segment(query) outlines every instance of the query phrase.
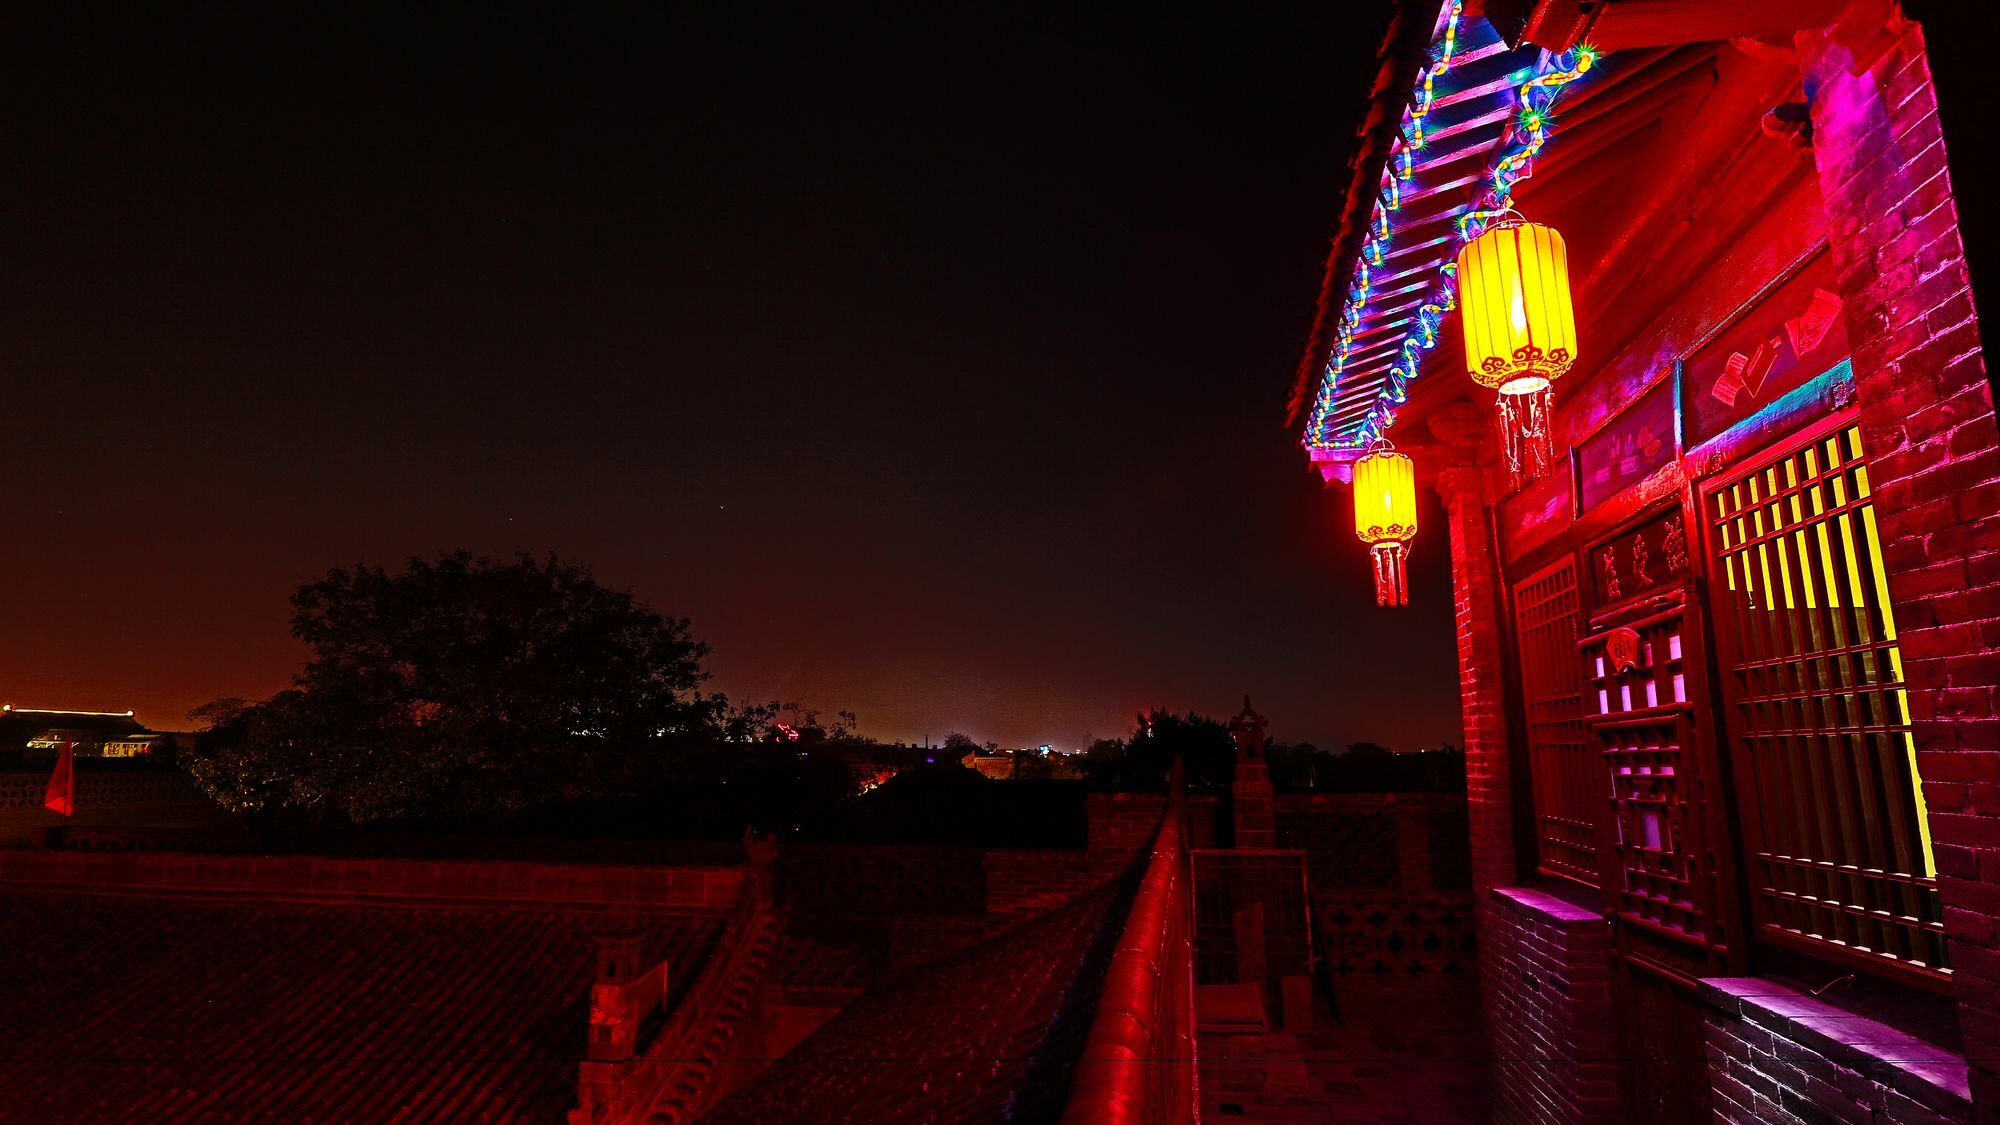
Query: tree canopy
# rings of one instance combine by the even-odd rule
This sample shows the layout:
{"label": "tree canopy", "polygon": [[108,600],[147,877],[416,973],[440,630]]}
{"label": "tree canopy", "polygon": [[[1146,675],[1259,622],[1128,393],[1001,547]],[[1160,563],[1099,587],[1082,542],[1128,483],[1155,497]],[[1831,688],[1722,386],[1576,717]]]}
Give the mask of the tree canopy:
{"label": "tree canopy", "polygon": [[551,557],[496,560],[461,551],[408,561],[400,572],[362,565],[336,569],[293,594],[291,632],[310,648],[310,658],[288,689],[259,704],[225,699],[195,712],[211,726],[187,760],[191,774],[223,803],[237,809],[281,807],[359,822],[403,816],[463,816],[511,812],[548,799],[599,794],[659,770],[692,743],[715,740],[732,714],[721,696],[704,694],[706,646],[691,638],[687,620],[667,617],[596,580],[587,568]]}
{"label": "tree canopy", "polygon": [[1191,711],[1184,715],[1157,708],[1135,717],[1135,729],[1122,744],[1100,739],[1088,749],[1081,767],[1094,782],[1120,789],[1145,789],[1165,787],[1174,759],[1179,756],[1185,763],[1187,785],[1197,789],[1225,788],[1234,776],[1235,747],[1225,723]]}

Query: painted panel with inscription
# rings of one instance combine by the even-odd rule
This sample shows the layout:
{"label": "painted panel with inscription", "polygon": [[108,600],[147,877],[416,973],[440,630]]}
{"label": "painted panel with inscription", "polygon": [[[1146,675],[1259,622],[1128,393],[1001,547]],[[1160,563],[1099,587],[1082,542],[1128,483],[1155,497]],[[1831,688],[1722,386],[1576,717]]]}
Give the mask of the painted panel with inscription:
{"label": "painted panel with inscription", "polygon": [[1649,476],[1675,457],[1673,393],[1672,379],[1663,379],[1634,405],[1578,447],[1581,505],[1586,512]]}
{"label": "painted panel with inscription", "polygon": [[1840,362],[1849,352],[1831,254],[1822,253],[1752,307],[1718,337],[1688,356],[1682,371],[1685,442],[1690,449],[1718,435]]}

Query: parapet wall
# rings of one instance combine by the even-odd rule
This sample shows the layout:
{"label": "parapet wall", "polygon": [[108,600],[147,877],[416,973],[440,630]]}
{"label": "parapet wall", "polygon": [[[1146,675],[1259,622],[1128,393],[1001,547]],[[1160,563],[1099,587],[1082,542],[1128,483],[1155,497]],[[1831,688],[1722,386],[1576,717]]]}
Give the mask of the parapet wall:
{"label": "parapet wall", "polygon": [[1191,919],[1183,802],[1177,799],[1165,805],[1147,855],[1143,879],[1120,934],[1061,1120],[1078,1125],[1110,1121],[1175,1123],[1196,1121],[1197,1084]]}
{"label": "parapet wall", "polygon": [[1771,1121],[1961,1122],[1974,1120],[1966,1058],[1879,1022],[1858,1017],[1810,995],[1770,981],[1753,978],[1718,978],[1702,981],[1708,1066],[1716,1121],[1747,1124]]}
{"label": "parapet wall", "polygon": [[278,856],[207,855],[163,852],[102,852],[0,848],[0,885],[41,885],[104,893],[226,895],[323,898],[348,901],[406,900],[719,910],[736,903],[744,877],[742,867],[656,867],[493,861],[445,861]]}
{"label": "parapet wall", "polygon": [[1305,850],[1315,943],[1337,990],[1402,990],[1414,987],[1471,987],[1476,966],[1466,797],[1453,793],[1322,794],[1279,794],[1276,806],[1277,846]]}
{"label": "parapet wall", "polygon": [[1481,985],[1493,1058],[1496,1119],[1557,1125],[1624,1121],[1620,1098],[1610,991],[1608,934],[1603,916],[1540,892],[1518,887],[1493,889],[1482,951]]}
{"label": "parapet wall", "polygon": [[[1149,856],[1167,803],[1165,793],[1096,793],[1087,800],[1087,847],[1081,849],[795,844],[784,847],[780,862],[783,896],[798,928],[885,942],[892,965],[914,965],[963,949],[1046,915],[1124,873]],[[1216,796],[1184,798],[1187,822],[1183,837],[1212,847],[1223,805]]]}
{"label": "parapet wall", "polygon": [[88,761],[77,770],[77,808],[74,816],[66,818],[44,807],[50,770],[0,773],[0,847],[30,845],[41,831],[56,827],[139,826],[181,828],[211,828],[240,823],[240,818],[223,810],[199,790],[182,771],[163,768],[94,769]]}

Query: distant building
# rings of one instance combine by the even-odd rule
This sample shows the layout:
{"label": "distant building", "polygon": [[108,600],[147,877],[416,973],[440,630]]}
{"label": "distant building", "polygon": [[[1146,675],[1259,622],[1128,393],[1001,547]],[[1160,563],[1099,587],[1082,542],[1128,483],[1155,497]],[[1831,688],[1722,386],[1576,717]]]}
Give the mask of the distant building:
{"label": "distant building", "polygon": [[1012,779],[1016,773],[1015,753],[1011,751],[985,750],[974,750],[966,753],[960,760],[962,765],[991,779],[1000,780]]}
{"label": "distant building", "polygon": [[1049,746],[1036,749],[1006,750],[981,750],[969,752],[959,760],[962,765],[994,780],[1049,779],[1074,779],[1082,776],[1072,756],[1051,752]]}
{"label": "distant building", "polygon": [[146,756],[171,743],[171,735],[150,730],[136,720],[134,711],[113,712],[20,708],[8,704],[0,707],[0,751],[22,751],[38,757],[58,751],[66,744],[73,745],[76,756],[122,758]]}
{"label": "distant building", "polygon": [[850,793],[856,795],[869,792],[883,785],[905,769],[921,761],[921,750],[900,746],[876,746],[857,744],[840,748],[850,779]]}

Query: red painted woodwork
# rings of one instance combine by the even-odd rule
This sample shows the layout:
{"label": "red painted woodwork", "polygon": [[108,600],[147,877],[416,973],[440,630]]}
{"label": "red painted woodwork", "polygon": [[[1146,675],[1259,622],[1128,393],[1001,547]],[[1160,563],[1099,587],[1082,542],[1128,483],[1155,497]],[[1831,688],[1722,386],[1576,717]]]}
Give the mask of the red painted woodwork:
{"label": "red painted woodwork", "polygon": [[[1600,821],[1601,871],[1614,931],[1614,948],[1622,958],[1642,960],[1690,988],[1694,979],[1740,967],[1738,904],[1728,852],[1729,838],[1723,784],[1714,750],[1713,719],[1701,702],[1706,696],[1704,628],[1697,589],[1689,585],[1625,603],[1592,619],[1592,632],[1576,643],[1583,666],[1583,711],[1608,781],[1607,819]],[[1634,650],[1623,660],[1615,650],[1622,640]]]}
{"label": "red painted woodwork", "polygon": [[1574,561],[1564,559],[1514,587],[1514,608],[1536,828],[1537,860],[1540,869],[1596,886],[1600,879],[1599,830],[1607,788],[1601,752],[1584,730],[1582,676],[1575,646],[1583,621]]}

